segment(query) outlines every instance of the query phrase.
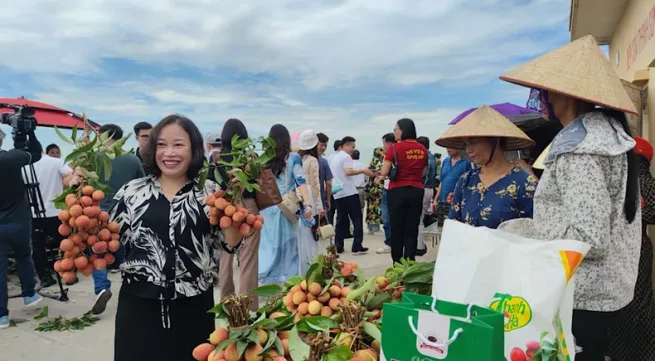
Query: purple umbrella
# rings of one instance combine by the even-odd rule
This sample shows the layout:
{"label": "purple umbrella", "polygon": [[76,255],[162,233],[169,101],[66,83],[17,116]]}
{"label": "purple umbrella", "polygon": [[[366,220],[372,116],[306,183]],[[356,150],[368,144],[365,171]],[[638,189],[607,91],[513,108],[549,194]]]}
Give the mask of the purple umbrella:
{"label": "purple umbrella", "polygon": [[[540,116],[540,113],[528,108],[523,107],[509,103],[502,103],[489,106],[501,114],[511,119],[514,117],[524,115],[529,115]],[[465,111],[459,115],[448,124],[451,125],[458,123],[462,119],[477,109],[477,107]]]}

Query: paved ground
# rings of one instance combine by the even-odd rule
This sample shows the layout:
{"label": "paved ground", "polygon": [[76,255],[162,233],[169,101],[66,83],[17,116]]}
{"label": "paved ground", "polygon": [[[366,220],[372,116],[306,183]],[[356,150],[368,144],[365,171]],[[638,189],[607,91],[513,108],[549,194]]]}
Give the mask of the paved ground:
{"label": "paved ground", "polygon": [[[114,316],[116,311],[116,296],[110,301],[107,311],[101,316],[101,320],[93,326],[80,331],[70,332],[37,332],[33,330],[38,323],[32,318],[39,313],[40,309],[22,309],[22,301],[18,299],[11,299],[9,303],[11,318],[23,322],[4,330],[0,330],[0,361],[13,361],[46,359],[52,361],[113,361]],[[41,305],[48,305],[50,317],[60,315],[70,318],[79,316],[88,311],[95,301],[92,279],[83,277],[79,283],[70,287],[69,294],[70,300],[67,304],[47,299]],[[378,235],[365,235],[365,245],[371,249],[367,255],[354,255],[346,252],[342,256],[343,260],[356,261],[367,276],[381,274],[391,263],[389,254],[379,255],[375,253],[376,249],[382,246],[384,240]],[[110,277],[114,284],[114,294],[118,294],[119,275],[113,273]],[[434,260],[436,256],[436,249],[429,247],[429,251],[423,260]],[[346,249],[349,250],[351,241],[346,240]],[[217,289],[214,297],[219,298]]]}

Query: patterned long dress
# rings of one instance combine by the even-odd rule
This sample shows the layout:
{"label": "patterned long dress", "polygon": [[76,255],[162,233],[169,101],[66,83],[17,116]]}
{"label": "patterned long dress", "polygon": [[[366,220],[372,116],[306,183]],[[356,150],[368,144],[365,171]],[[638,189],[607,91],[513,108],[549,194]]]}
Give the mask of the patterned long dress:
{"label": "patterned long dress", "polygon": [[650,172],[650,164],[646,158],[640,156],[640,188],[643,199],[642,220],[642,241],[638,272],[633,301],[620,311],[617,323],[611,332],[611,341],[608,355],[614,361],[650,361],[655,360],[655,300],[653,294],[652,274],[653,246],[646,230],[647,226],[655,224],[655,180]]}
{"label": "patterned long dress", "polygon": [[[381,204],[383,188],[383,185],[378,182],[376,182],[375,177],[371,177],[365,189],[367,206],[366,221],[369,231],[379,231],[382,217],[381,216]],[[373,153],[373,157],[368,168],[375,172],[381,171],[384,157],[384,148],[376,148]]]}

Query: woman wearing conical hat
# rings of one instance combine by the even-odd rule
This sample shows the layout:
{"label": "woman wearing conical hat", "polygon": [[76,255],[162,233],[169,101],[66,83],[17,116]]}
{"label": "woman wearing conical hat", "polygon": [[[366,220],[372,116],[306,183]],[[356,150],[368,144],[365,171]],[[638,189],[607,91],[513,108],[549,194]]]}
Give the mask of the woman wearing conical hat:
{"label": "woman wearing conical hat", "polygon": [[532,100],[538,102],[545,116],[560,122],[564,128],[556,135],[543,158],[545,169],[535,194],[533,219],[512,220],[500,225],[500,229],[532,238],[547,240],[572,239],[587,242],[592,247],[577,270],[572,332],[583,352],[576,354],[576,361],[603,361],[609,342],[609,329],[615,324],[618,312],[633,300],[640,249],[641,218],[639,204],[638,164],[633,149],[635,142],[631,135],[624,112],[638,114],[619,78],[592,36],[586,36],[503,74],[500,79],[533,89]]}
{"label": "woman wearing conical hat", "polygon": [[469,157],[478,166],[460,176],[453,195],[449,218],[475,226],[482,226],[496,229],[503,221],[524,217],[532,217],[533,197],[537,184],[536,177],[516,163],[506,160],[505,151],[519,150],[532,147],[534,143],[531,139],[508,119],[490,107],[485,105],[473,112],[449,129],[436,143],[443,147],[461,150],[465,149]]}
{"label": "woman wearing conical hat", "polygon": [[655,299],[653,293],[653,245],[647,231],[647,225],[655,225],[655,179],[651,173],[650,168],[654,152],[653,147],[646,139],[639,137],[634,137],[636,144],[634,150],[637,156],[639,165],[639,177],[642,213],[642,232],[641,253],[639,259],[639,268],[633,301],[620,312],[617,323],[612,329],[608,355],[614,361],[632,360],[636,361],[645,360],[655,360],[655,304]]}

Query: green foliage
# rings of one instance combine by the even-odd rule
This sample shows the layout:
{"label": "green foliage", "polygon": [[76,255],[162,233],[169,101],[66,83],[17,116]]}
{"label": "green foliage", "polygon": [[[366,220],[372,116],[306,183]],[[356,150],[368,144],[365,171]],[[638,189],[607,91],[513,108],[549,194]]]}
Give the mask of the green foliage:
{"label": "green foliage", "polygon": [[[221,159],[217,163],[222,166],[230,176],[231,180],[224,180],[217,168],[214,174],[217,182],[221,183],[228,182],[228,186],[227,195],[229,199],[238,199],[245,190],[249,192],[258,191],[262,191],[257,181],[261,174],[275,156],[275,142],[270,138],[260,137],[256,139],[252,138],[241,139],[236,135],[232,138],[230,151],[221,155],[232,155],[232,160],[228,162]],[[262,152],[257,154],[258,143]]]}
{"label": "green foliage", "polygon": [[70,319],[59,316],[53,318],[49,318],[48,311],[48,306],[42,308],[39,314],[34,317],[35,320],[43,321],[35,328],[35,331],[43,332],[66,331],[77,331],[93,325],[100,319],[96,317],[90,311],[79,317],[75,317]]}
{"label": "green foliage", "polygon": [[430,295],[432,290],[432,279],[434,271],[434,262],[417,262],[404,259],[399,263],[395,263],[393,267],[386,270],[384,275],[389,281],[389,286],[390,288],[402,286],[406,291],[419,294]]}
{"label": "green foliage", "polygon": [[105,183],[109,180],[112,170],[112,161],[115,157],[126,153],[122,148],[126,141],[132,135],[130,134],[114,142],[109,133],[100,134],[89,126],[85,114],[83,117],[85,125],[84,131],[78,137],[78,127],[73,126],[70,138],[65,135],[55,126],[55,132],[64,142],[75,147],[73,151],[65,157],[65,161],[74,169],[78,167],[82,169],[82,173],[84,178],[83,183],[76,187],[67,189],[52,201],[58,209],[66,209],[64,202],[66,195],[76,193],[78,189],[85,185],[89,185],[98,190],[102,190],[105,194],[114,191]]}
{"label": "green foliage", "polygon": [[560,345],[558,340],[556,336],[551,342],[545,337],[548,336],[548,332],[542,332],[540,339],[540,344],[541,348],[536,351],[532,356],[531,361],[564,361],[565,357],[560,350]]}
{"label": "green foliage", "polygon": [[322,316],[311,316],[300,319],[296,324],[297,331],[309,333],[328,332],[332,329],[339,327],[339,324],[335,321],[328,317]]}

